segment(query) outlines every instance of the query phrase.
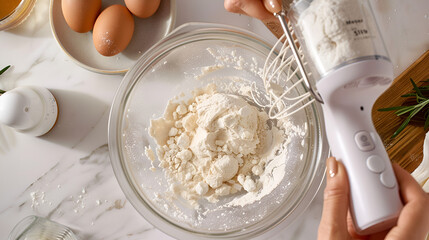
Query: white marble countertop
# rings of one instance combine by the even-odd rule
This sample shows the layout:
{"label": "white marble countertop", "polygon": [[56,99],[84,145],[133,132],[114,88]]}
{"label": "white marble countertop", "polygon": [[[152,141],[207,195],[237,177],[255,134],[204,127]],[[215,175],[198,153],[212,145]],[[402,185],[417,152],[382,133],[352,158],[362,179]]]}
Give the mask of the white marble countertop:
{"label": "white marble countertop", "polygon": [[[107,144],[107,128],[109,109],[115,92],[123,76],[119,75],[103,75],[91,72],[76,65],[59,47],[51,33],[48,16],[49,0],[38,0],[35,8],[26,22],[17,28],[9,31],[0,32],[0,68],[10,64],[14,66],[0,77],[0,88],[7,90],[23,85],[34,85],[46,87],[56,96],[60,107],[60,114],[56,127],[48,134],[38,138],[18,133],[7,127],[0,125],[0,239],[6,239],[13,226],[21,219],[28,215],[46,216],[76,230],[83,239],[172,239],[168,236],[156,229],[135,211],[122,192],[114,176],[109,160]],[[396,0],[374,0],[376,15],[395,69],[396,76],[414,61],[429,48],[429,1],[425,0],[406,1]],[[231,24],[254,31],[270,40],[274,39],[260,22],[251,18],[228,13],[224,10],[222,0],[177,0],[176,26],[191,21],[198,21]],[[270,239],[315,239],[322,208],[322,195],[320,191],[310,206],[293,224],[270,237]]]}

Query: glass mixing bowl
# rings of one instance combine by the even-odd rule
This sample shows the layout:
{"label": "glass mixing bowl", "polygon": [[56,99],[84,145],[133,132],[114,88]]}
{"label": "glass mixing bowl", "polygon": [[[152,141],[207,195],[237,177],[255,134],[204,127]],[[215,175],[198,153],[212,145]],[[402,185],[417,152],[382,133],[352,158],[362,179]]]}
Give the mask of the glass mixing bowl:
{"label": "glass mixing bowl", "polygon": [[[200,209],[189,208],[180,199],[170,200],[158,197],[170,189],[163,172],[157,165],[158,160],[155,160],[156,171],[151,171],[151,162],[144,153],[147,145],[156,150],[156,144],[148,133],[150,119],[161,117],[169,100],[175,96],[185,99],[189,98],[191,91],[213,82],[235,84],[234,79],[244,79],[260,88],[262,83],[258,71],[262,68],[271,46],[260,39],[256,35],[241,29],[220,25],[198,24],[194,23],[180,27],[145,53],[125,76],[115,96],[111,110],[109,124],[109,147],[112,165],[120,186],[128,199],[138,212],[148,221],[162,231],[178,239],[247,239],[265,234],[281,223],[283,227],[291,222],[306,209],[319,189],[325,173],[324,163],[329,151],[325,137],[323,118],[319,104],[313,104],[288,119],[295,127],[306,131],[290,136],[290,142],[287,146],[287,155],[284,166],[285,174],[281,182],[270,194],[255,202],[242,207],[229,207],[224,204],[242,193],[220,199],[217,204],[202,200]],[[222,69],[212,69],[208,66],[217,66],[222,58],[225,63]],[[306,91],[302,85],[294,89],[298,94]],[[235,58],[241,59],[237,62],[231,61]]]}

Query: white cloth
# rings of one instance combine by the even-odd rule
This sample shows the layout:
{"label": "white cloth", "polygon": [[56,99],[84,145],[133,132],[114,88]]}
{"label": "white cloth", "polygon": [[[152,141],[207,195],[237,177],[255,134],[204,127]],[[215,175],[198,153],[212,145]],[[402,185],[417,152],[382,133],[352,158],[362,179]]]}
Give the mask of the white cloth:
{"label": "white cloth", "polygon": [[427,132],[425,138],[423,148],[423,159],[421,163],[411,174],[416,180],[423,188],[426,192],[429,192],[429,132]]}

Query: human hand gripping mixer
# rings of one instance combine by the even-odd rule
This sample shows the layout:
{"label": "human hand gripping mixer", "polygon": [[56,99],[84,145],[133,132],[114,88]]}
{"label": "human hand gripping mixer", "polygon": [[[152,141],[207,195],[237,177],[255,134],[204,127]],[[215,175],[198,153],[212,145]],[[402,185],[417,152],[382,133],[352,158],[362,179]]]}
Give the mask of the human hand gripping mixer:
{"label": "human hand gripping mixer", "polygon": [[304,51],[305,59],[314,79],[318,79],[316,85],[319,95],[312,87],[308,79],[297,49],[287,26],[284,11],[277,11],[275,6],[276,0],[268,0],[265,5],[268,10],[275,12],[283,26],[289,44],[305,81],[307,87],[317,100],[322,103],[328,140],[333,156],[344,163],[348,173],[350,188],[350,195],[351,211],[357,233],[365,235],[387,229],[395,225],[400,211],[403,207],[399,194],[398,185],[386,150],[372,123],[371,112],[374,102],[391,84],[393,77],[393,69],[374,19],[369,1],[363,0],[303,0],[295,1],[291,6],[288,16],[292,22],[294,31]]}

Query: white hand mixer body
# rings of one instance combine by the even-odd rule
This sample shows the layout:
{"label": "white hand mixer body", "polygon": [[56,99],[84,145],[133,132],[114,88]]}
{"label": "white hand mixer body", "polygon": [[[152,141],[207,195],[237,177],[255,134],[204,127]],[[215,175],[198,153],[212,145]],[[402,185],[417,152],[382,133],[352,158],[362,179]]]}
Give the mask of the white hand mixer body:
{"label": "white hand mixer body", "polygon": [[333,156],[344,163],[348,173],[351,201],[351,210],[357,233],[365,235],[380,231],[395,226],[402,205],[399,195],[398,185],[387,153],[382,142],[373,125],[371,114],[372,107],[377,98],[389,87],[393,77],[393,72],[391,63],[383,59],[374,59],[354,63],[333,71],[317,82],[317,87],[324,102],[322,106],[324,114],[327,135]]}
{"label": "white hand mixer body", "polygon": [[[313,89],[307,76],[301,54],[295,45],[291,31],[286,23],[284,9],[279,11],[281,4],[276,0],[265,0],[265,7],[278,17],[284,30],[287,41],[282,49],[288,44],[301,75],[301,80],[314,98],[322,104],[325,120],[326,132],[333,156],[344,163],[348,173],[350,189],[350,207],[356,230],[358,234],[366,235],[387,229],[395,225],[400,212],[403,206],[400,199],[398,185],[387,153],[382,142],[373,125],[371,114],[372,107],[377,98],[389,87],[393,79],[393,68],[372,15],[372,11],[368,1],[350,0],[298,0],[294,2],[288,16],[294,23],[294,30],[305,53],[305,56],[314,78],[318,80],[316,84],[318,93]],[[291,107],[284,112],[282,116],[286,116],[297,111]],[[299,99],[304,101],[299,109],[305,107],[306,95]]]}

